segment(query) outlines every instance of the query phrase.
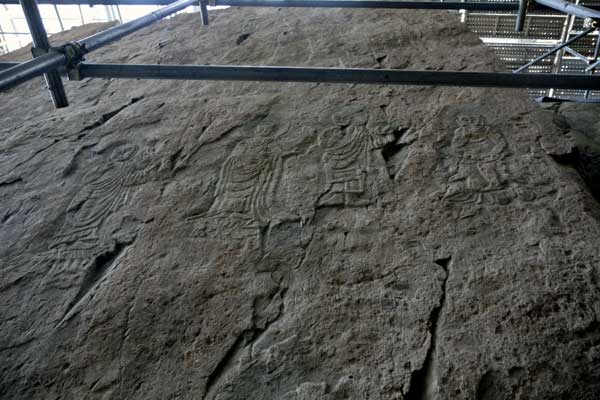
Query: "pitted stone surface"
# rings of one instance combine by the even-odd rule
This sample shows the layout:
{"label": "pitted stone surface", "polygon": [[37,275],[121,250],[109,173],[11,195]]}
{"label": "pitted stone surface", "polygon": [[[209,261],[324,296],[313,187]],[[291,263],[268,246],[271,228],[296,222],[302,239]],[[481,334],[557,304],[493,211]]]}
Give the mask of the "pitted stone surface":
{"label": "pitted stone surface", "polygon": [[[551,111],[541,110],[520,90],[308,84],[90,80],[65,84],[72,106],[54,111],[38,79],[0,96],[0,397],[10,399],[533,399],[596,399],[600,394],[600,208],[576,170],[560,160],[573,152],[572,128]],[[495,68],[494,56],[448,12],[232,9],[213,13],[210,27],[202,27],[198,15],[178,15],[89,55],[89,62],[335,66],[489,71]],[[79,38],[100,27],[92,25],[55,37],[56,42]]]}

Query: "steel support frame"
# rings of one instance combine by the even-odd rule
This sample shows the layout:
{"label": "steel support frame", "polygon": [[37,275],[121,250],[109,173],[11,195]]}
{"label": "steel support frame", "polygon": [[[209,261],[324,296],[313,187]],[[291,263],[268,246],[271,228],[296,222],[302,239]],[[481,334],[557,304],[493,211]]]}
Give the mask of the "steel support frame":
{"label": "steel support frame", "polygon": [[513,73],[519,73],[524,70],[544,59],[551,55],[556,53],[567,47],[571,44],[597,29],[596,27],[591,27],[578,34],[574,37],[560,44],[549,51],[543,54],[526,64],[520,67],[513,71]]}
{"label": "steel support frame", "polygon": [[[598,58],[600,54],[600,37],[599,35],[596,39],[596,43],[594,49],[593,55],[591,60],[589,60],[589,64],[588,68],[586,68],[585,72],[590,75],[594,75],[595,69],[598,63]],[[588,100],[591,94],[591,90],[587,89],[584,95],[584,100]]]}
{"label": "steel support frame", "polygon": [[524,28],[526,15],[527,14],[528,0],[520,0],[519,3],[519,7],[515,23],[515,31],[518,32],[522,32]]}
{"label": "steel support frame", "polygon": [[[39,57],[50,52],[50,46],[47,35],[36,0],[20,0],[24,15],[32,37],[33,43],[32,53],[34,57]],[[45,71],[44,78],[52,99],[53,103],[56,108],[63,108],[68,106],[68,101],[60,75],[56,69]],[[62,21],[61,26],[62,29]]]}
{"label": "steel support frame", "polygon": [[[331,68],[263,67],[238,66],[154,65],[82,64],[83,55],[144,27],[158,20],[192,5],[200,3],[201,9],[206,7],[207,0],[180,0],[148,15],[91,36],[69,45],[81,54],[69,57],[67,51],[49,53],[33,60],[0,71],[0,90],[4,90],[31,78],[65,65],[73,72],[69,76],[74,79],[93,78],[175,79],[251,81],[346,83],[425,85],[548,88],[578,89],[595,90],[600,89],[600,80],[593,76],[575,75],[488,73],[476,73],[452,71],[421,71]],[[222,5],[256,7],[312,7],[414,9],[456,9],[486,11],[518,8],[519,3],[487,3],[354,0],[212,0],[209,5]],[[134,1],[138,4],[148,0],[114,0],[111,4],[130,4]],[[203,23],[208,23],[208,15],[206,8],[202,14]],[[63,0],[51,0],[53,4],[65,4]],[[548,56],[559,50],[563,46],[544,55]]]}
{"label": "steel support frame", "polygon": [[520,74],[506,73],[483,72],[373,69],[347,68],[323,68],[264,66],[217,66],[195,65],[170,65],[92,64],[82,63],[77,67],[77,79],[94,78],[148,79],[227,81],[334,83],[413,85],[430,85],[513,88],[551,88],[600,90],[600,79],[587,75]]}
{"label": "steel support frame", "polygon": [[[594,63],[597,58],[596,53],[592,62],[578,52],[570,48],[569,45],[596,30],[600,20],[600,12],[590,8],[579,5],[579,0],[574,3],[567,2],[563,0],[534,0],[540,4],[549,7],[566,14],[566,17],[559,45],[548,52],[515,70],[514,73],[520,72],[549,56],[555,53],[552,70],[552,73],[559,74],[565,54],[568,53],[587,64],[588,68],[585,71],[586,73],[595,67]],[[573,28],[574,22],[577,17],[591,21],[591,27],[569,39],[568,38]],[[561,89],[560,88],[551,88],[548,92],[548,96],[553,97],[556,89]],[[585,91],[585,100],[591,95],[589,89]],[[516,29],[518,30],[520,23],[518,15]],[[520,10],[519,15],[523,12]]]}
{"label": "steel support frame", "polygon": [[0,54],[3,54],[4,52],[8,52],[8,46],[6,43],[5,33],[2,28],[1,23],[0,25],[0,49],[4,50],[2,51],[0,51]]}
{"label": "steel support frame", "polygon": [[[87,78],[150,79],[247,81],[278,82],[346,83],[369,84],[430,85],[516,88],[552,88],[597,90],[600,81],[597,77],[577,75],[486,73],[451,71],[426,71],[402,70],[327,68],[267,67],[233,66],[166,65],[96,64],[80,63],[70,75],[72,80],[79,80]],[[20,64],[18,63],[0,63],[0,71]]]}
{"label": "steel support frame", "polygon": [[594,9],[590,7],[585,7],[578,4],[571,3],[563,0],[534,0],[539,4],[551,8],[560,12],[582,18],[589,18],[597,20],[600,20],[600,11]]}
{"label": "steel support frame", "polygon": [[[372,8],[395,9],[428,9],[451,10],[484,11],[518,11],[520,7],[520,1],[508,2],[484,2],[438,1],[427,0],[421,1],[408,0],[404,1],[392,0],[388,1],[382,0],[216,0],[209,5],[214,6],[255,7],[283,7],[338,8]],[[163,6],[171,4],[172,0],[38,0],[38,4],[73,5],[154,5]],[[532,3],[529,11],[548,11],[554,8],[545,5]],[[19,0],[0,0],[0,4],[19,4]],[[589,9],[600,11],[600,6],[588,6]]]}
{"label": "steel support frame", "polygon": [[145,27],[159,20],[184,9],[192,5],[197,4],[198,0],[179,0],[167,6],[136,19],[90,36],[77,42],[67,44],[57,50],[53,50],[36,58],[7,69],[0,71],[0,91],[8,89],[35,77],[64,66],[70,67],[82,60],[84,55]]}

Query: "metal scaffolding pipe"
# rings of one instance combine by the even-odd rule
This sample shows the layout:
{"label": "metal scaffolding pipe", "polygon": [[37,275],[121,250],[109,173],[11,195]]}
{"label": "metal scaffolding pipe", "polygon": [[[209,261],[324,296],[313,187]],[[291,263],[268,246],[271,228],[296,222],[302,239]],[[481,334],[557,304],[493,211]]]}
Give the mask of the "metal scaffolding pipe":
{"label": "metal scaffolding pipe", "polygon": [[555,47],[551,50],[545,53],[526,64],[513,71],[513,73],[518,73],[524,70],[540,61],[545,58],[551,55],[568,46],[574,42],[585,36],[597,28],[591,27],[575,36],[569,40]]}
{"label": "metal scaffolding pipe", "polygon": [[[481,11],[519,11],[519,2],[481,2],[435,1],[428,0],[420,1],[404,1],[392,0],[388,1],[374,0],[215,0],[217,6],[262,7],[313,7],[336,8],[373,8],[396,9],[427,9]],[[141,5],[169,5],[171,0],[38,0],[38,4],[74,5]],[[533,3],[531,11],[549,11],[553,8]],[[0,4],[19,4],[19,0],[0,0]],[[600,6],[588,6],[587,9],[600,10]]]}
{"label": "metal scaffolding pipe", "polygon": [[[38,49],[47,53],[50,47],[47,35],[39,10],[38,6],[35,0],[22,0],[20,1],[27,24],[32,37],[34,50]],[[52,99],[53,103],[56,108],[68,107],[68,101],[60,74],[55,70],[51,70],[44,74],[44,78]]]}
{"label": "metal scaffolding pipe", "polygon": [[55,3],[53,6],[56,16],[58,20],[61,31],[64,31],[64,25],[57,6]]}
{"label": "metal scaffolding pipe", "polygon": [[[498,5],[506,7],[504,4],[476,3],[469,3],[457,1],[439,2],[441,1],[408,1],[364,0],[215,0],[215,6],[252,7],[300,8],[304,7],[315,8],[355,8],[378,9],[425,9],[458,10],[462,9],[471,10],[498,10]],[[510,9],[517,9],[518,7]]]}
{"label": "metal scaffolding pipe", "polygon": [[600,19],[600,12],[590,8],[571,3],[561,0],[534,0],[538,3],[547,7],[569,14],[574,15],[578,17],[585,18]]}
{"label": "metal scaffolding pipe", "polygon": [[66,64],[66,59],[65,55],[61,53],[51,52],[41,56],[7,69],[0,71],[0,91],[6,90],[43,74],[49,71],[54,70]]}
{"label": "metal scaffolding pipe", "polygon": [[9,62],[0,62],[0,70],[2,70],[14,67],[15,66],[19,65],[19,63]]}
{"label": "metal scaffolding pipe", "polygon": [[[197,4],[198,0],[180,0],[166,7],[162,8],[151,13],[126,23],[111,28],[88,37],[78,42],[84,53],[88,53],[149,25],[169,15],[177,12],[193,4]],[[65,65],[69,62],[63,53],[53,51],[34,59],[4,70],[0,71],[0,91],[6,90],[35,77],[56,69],[61,66]]]}
{"label": "metal scaffolding pipe", "polygon": [[[403,1],[369,0],[215,0],[215,6],[259,7],[305,7],[328,8],[370,8],[393,9],[428,9],[451,10],[484,11],[518,11],[520,7],[520,2],[503,3],[499,2],[471,2],[449,1]],[[551,7],[541,6],[540,9],[546,9]]]}
{"label": "metal scaffolding pipe", "polygon": [[200,3],[200,12],[203,25],[207,26],[208,24],[209,26],[209,17],[207,5],[207,1],[205,0],[201,0]]}
{"label": "metal scaffolding pipe", "polygon": [[481,87],[586,89],[596,90],[600,88],[600,78],[586,75],[520,74],[484,72],[428,71],[330,68],[321,68],[233,66],[169,65],[84,64],[79,65],[80,78],[118,78],[141,79],[169,79],[235,81],[294,82],[306,82],[372,84],[464,86]]}
{"label": "metal scaffolding pipe", "polygon": [[198,4],[198,0],[179,0],[167,6],[136,19],[123,24],[121,24],[78,41],[84,47],[86,54],[121,38],[127,35],[143,28],[168,16],[184,9],[192,5]]}
{"label": "metal scaffolding pipe", "polygon": [[516,19],[515,26],[515,31],[518,32],[522,32],[524,28],[525,23],[525,19],[527,11],[527,1],[529,0],[520,0],[519,3],[519,7]]}

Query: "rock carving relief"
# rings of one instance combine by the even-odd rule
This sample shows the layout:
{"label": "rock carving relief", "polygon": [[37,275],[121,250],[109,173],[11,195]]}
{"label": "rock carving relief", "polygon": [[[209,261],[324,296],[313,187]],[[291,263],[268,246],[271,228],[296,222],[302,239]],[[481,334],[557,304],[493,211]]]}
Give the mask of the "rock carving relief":
{"label": "rock carving relief", "polygon": [[505,160],[508,148],[508,144],[502,134],[486,125],[484,117],[479,115],[459,115],[456,120],[458,126],[454,130],[451,145],[453,150],[459,159],[448,181],[448,185],[444,197],[451,200],[469,203],[480,203],[486,200],[496,203],[504,203],[511,200],[502,192],[506,189],[508,180],[508,166]]}
{"label": "rock carving relief", "polygon": [[319,135],[319,145],[323,152],[322,161],[325,172],[325,187],[317,202],[317,206],[329,206],[334,205],[357,206],[370,204],[371,200],[366,186],[369,173],[378,167],[377,160],[386,166],[380,153],[376,161],[373,150],[380,149],[395,140],[392,127],[386,126],[378,127],[369,129],[364,123],[350,126],[342,125],[342,129],[334,128],[327,129]]}
{"label": "rock carving relief", "polygon": [[[83,186],[75,195],[67,208],[64,223],[51,242],[48,250],[36,256],[34,269],[46,264],[48,269],[39,285],[45,289],[67,289],[80,285],[80,290],[89,291],[101,276],[97,276],[106,266],[102,264],[107,260],[114,260],[125,246],[134,240],[138,227],[135,216],[123,209],[131,203],[134,187],[146,181],[152,168],[148,166],[150,151],[135,144],[119,142],[110,144],[98,153],[107,155],[106,159],[98,160],[96,164],[83,178]],[[71,307],[86,293],[78,293],[69,306]]]}
{"label": "rock carving relief", "polygon": [[199,216],[203,221],[199,223],[196,232],[202,236],[213,235],[224,233],[227,237],[240,240],[249,240],[254,243],[254,247],[262,246],[263,234],[268,230],[275,215],[274,206],[285,160],[296,152],[285,152],[273,141],[275,127],[271,125],[262,125],[257,128],[253,137],[238,144],[222,166],[214,195],[214,200],[208,211],[203,215]]}
{"label": "rock carving relief", "polygon": [[148,172],[145,166],[148,154],[143,152],[137,145],[124,143],[114,146],[110,151],[108,160],[92,168],[83,179],[84,186],[73,198],[68,207],[64,224],[59,234],[52,243],[52,247],[61,249],[73,255],[78,254],[85,255],[91,251],[98,251],[99,245],[107,246],[111,239],[110,232],[106,231],[103,224],[113,213],[117,211],[130,200],[132,188],[144,182]]}

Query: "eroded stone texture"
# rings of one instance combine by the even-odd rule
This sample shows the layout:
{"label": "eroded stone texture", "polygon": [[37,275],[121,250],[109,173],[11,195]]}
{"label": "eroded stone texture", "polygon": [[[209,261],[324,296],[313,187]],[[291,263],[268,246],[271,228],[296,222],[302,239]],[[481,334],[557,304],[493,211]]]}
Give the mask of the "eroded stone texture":
{"label": "eroded stone texture", "polygon": [[[0,397],[15,399],[59,398],[68,399],[504,399],[597,398],[600,393],[599,207],[575,169],[556,160],[573,151],[569,132],[552,111],[538,109],[521,90],[304,84],[87,80],[66,85],[72,107],[54,111],[38,80],[0,96],[0,234],[1,274]],[[179,15],[89,55],[91,62],[252,64],[493,70],[495,59],[477,38],[445,12],[234,9],[213,14],[211,26],[203,28],[197,15]],[[83,37],[81,29],[55,38]]]}

